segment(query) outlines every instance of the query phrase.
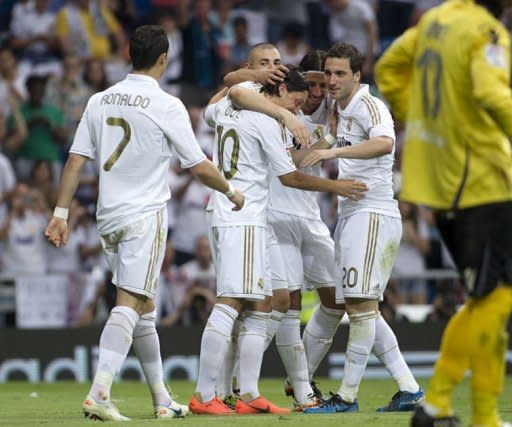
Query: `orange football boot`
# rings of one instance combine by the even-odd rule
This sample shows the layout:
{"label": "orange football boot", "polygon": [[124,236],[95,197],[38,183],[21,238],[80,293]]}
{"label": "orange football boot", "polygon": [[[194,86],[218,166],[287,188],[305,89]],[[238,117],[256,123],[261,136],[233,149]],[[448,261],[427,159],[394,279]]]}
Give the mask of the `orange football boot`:
{"label": "orange football boot", "polygon": [[259,396],[258,398],[253,400],[249,402],[245,402],[241,400],[237,400],[235,408],[237,414],[273,414],[286,415],[291,413],[290,409],[278,407],[263,396]]}
{"label": "orange football boot", "polygon": [[202,402],[194,395],[191,399],[189,403],[189,407],[191,411],[196,414],[211,415],[230,415],[235,414],[235,411],[231,409],[221,400],[216,397],[211,400],[207,402]]}

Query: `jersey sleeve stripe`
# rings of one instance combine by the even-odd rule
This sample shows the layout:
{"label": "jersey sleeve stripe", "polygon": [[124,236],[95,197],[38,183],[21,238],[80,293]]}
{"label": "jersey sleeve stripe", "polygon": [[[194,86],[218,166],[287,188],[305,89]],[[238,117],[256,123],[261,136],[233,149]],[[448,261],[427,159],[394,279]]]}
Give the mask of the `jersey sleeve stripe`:
{"label": "jersey sleeve stripe", "polygon": [[372,123],[374,126],[381,123],[381,118],[379,110],[374,100],[369,97],[364,96],[361,99],[368,109],[372,118]]}

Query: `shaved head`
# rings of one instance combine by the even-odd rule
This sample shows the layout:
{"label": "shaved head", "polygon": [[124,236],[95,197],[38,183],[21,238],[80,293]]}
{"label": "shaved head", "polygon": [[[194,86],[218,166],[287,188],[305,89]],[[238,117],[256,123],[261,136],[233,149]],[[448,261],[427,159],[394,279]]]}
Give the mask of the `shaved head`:
{"label": "shaved head", "polygon": [[249,52],[248,57],[248,62],[250,67],[256,69],[267,68],[276,66],[280,64],[280,54],[277,48],[273,44],[267,43],[261,43],[253,46]]}

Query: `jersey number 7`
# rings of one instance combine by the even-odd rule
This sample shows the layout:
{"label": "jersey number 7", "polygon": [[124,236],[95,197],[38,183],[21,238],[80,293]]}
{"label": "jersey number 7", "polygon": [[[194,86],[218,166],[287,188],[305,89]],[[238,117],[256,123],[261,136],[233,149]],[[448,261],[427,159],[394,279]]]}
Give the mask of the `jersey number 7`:
{"label": "jersey number 7", "polygon": [[126,147],[130,141],[131,135],[131,129],[129,123],[125,119],[117,117],[110,117],[106,119],[107,125],[112,126],[118,126],[122,128],[124,132],[124,134],[118,146],[106,161],[103,166],[104,171],[110,171],[113,166],[119,158]]}

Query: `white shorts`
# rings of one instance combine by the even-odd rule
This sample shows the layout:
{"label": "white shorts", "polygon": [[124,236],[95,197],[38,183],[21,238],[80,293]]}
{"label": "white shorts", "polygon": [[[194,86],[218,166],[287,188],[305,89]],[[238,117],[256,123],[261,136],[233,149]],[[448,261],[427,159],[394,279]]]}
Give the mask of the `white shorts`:
{"label": "white shorts", "polygon": [[278,241],[276,236],[275,231],[271,225],[267,223],[267,280],[271,282],[270,296],[272,296],[272,291],[280,289],[288,289],[288,281],[287,270]]}
{"label": "white shorts", "polygon": [[343,303],[345,298],[362,298],[382,300],[383,294],[389,280],[396,255],[400,243],[402,232],[402,224],[401,219],[375,213],[361,212],[348,217],[338,219],[334,238],[335,244],[336,284],[336,303]]}
{"label": "white shorts", "polygon": [[327,226],[320,220],[308,219],[270,210],[268,220],[273,227],[277,238],[286,269],[286,275],[288,279],[288,287],[291,292],[305,288],[309,289],[334,286],[336,270],[334,262],[334,244]]}
{"label": "white shorts", "polygon": [[224,297],[239,298],[250,300],[261,300],[271,293],[267,267],[267,231],[265,227],[257,226],[230,226],[226,227],[211,227],[209,235],[217,276],[217,297]]}
{"label": "white shorts", "polygon": [[101,241],[108,263],[113,274],[113,284],[118,287],[127,291],[147,296],[153,300],[166,248],[167,228],[167,208],[164,209],[112,233],[101,236]]}

